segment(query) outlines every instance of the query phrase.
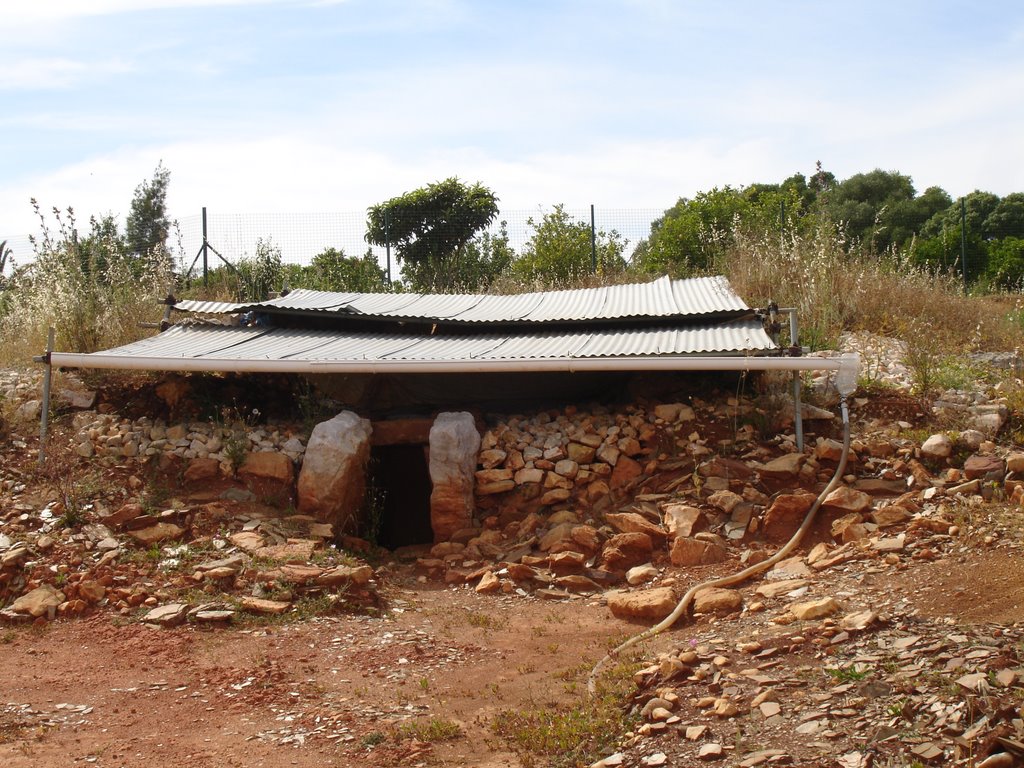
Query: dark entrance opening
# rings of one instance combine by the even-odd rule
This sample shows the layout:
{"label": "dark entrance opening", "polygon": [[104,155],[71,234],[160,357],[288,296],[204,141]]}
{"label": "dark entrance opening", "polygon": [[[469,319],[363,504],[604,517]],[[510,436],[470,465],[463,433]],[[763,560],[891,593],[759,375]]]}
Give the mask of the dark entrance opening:
{"label": "dark entrance opening", "polygon": [[426,456],[427,446],[420,444],[399,444],[372,447],[368,491],[376,497],[376,512],[379,516],[378,543],[388,549],[434,542],[430,516],[430,497],[432,488]]}

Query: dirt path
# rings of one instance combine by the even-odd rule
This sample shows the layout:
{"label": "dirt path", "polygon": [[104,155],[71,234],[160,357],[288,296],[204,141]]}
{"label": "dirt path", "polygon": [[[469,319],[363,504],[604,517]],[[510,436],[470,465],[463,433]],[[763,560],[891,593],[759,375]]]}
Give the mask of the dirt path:
{"label": "dirt path", "polygon": [[[597,659],[611,641],[632,629],[586,601],[559,603],[512,597],[483,597],[467,589],[397,589],[388,618],[330,617],[279,626],[206,631],[193,628],[153,629],[100,614],[84,620],[55,622],[42,629],[21,628],[5,631],[0,760],[6,766],[100,765],[148,768],[186,764],[231,766],[380,765],[410,764],[504,766],[519,764],[490,734],[490,717],[501,709],[519,709],[566,694],[553,676]],[[430,731],[432,721],[458,724],[463,735],[448,742],[443,733]]]}

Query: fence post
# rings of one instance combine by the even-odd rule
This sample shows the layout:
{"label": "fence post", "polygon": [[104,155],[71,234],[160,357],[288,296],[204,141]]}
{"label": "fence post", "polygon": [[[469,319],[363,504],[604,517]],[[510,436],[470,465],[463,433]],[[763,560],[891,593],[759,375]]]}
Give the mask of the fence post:
{"label": "fence post", "polygon": [[968,293],[968,273],[966,257],[966,211],[965,198],[961,197],[961,261],[963,276],[964,290],[965,294]]}
{"label": "fence post", "polygon": [[592,261],[592,273],[597,274],[597,262],[596,239],[595,214],[595,208],[594,204],[590,204],[591,224],[591,239]]}
{"label": "fence post", "polygon": [[40,418],[40,441],[38,457],[38,462],[41,467],[46,463],[46,449],[48,434],[49,413],[51,402],[52,365],[51,357],[55,344],[55,329],[51,326],[48,330],[48,335],[46,351],[44,355],[33,359],[45,364],[42,400]]}
{"label": "fence post", "polygon": [[384,212],[384,219],[385,241],[387,268],[387,278],[389,286],[391,285],[392,281],[391,258],[390,237],[390,211],[386,209]]}
{"label": "fence post", "polygon": [[208,287],[208,240],[207,217],[207,209],[204,205],[202,208],[202,244],[201,248],[203,264],[203,279],[204,287]]}

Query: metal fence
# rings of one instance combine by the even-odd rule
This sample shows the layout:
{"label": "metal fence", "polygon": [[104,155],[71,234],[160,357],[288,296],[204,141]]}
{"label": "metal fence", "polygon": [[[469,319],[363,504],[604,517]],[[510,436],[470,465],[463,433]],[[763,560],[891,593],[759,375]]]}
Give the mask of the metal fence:
{"label": "metal fence", "polygon": [[[281,253],[282,261],[287,264],[308,265],[315,256],[329,248],[340,250],[352,258],[371,252],[384,270],[398,277],[400,272],[393,249],[367,243],[367,215],[365,211],[346,212],[238,214],[213,211],[204,208],[202,212],[178,219],[174,239],[185,270],[194,265],[194,272],[202,276],[204,267],[211,270],[227,262],[235,265],[243,258],[253,255],[258,241],[271,242]],[[616,233],[624,244],[624,255],[628,258],[639,241],[649,236],[651,223],[665,212],[660,209],[604,209],[591,206],[583,208],[562,208],[572,224],[593,228],[593,235]],[[503,210],[484,232],[496,237],[503,229],[507,233],[509,246],[519,254],[536,230],[530,223],[538,224],[555,209],[539,206],[531,210]]]}

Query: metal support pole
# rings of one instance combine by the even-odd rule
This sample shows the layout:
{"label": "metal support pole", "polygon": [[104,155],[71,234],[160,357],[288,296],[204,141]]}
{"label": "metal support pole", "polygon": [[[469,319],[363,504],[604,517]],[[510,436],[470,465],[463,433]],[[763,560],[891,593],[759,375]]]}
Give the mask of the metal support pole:
{"label": "metal support pole", "polygon": [[965,295],[968,291],[968,272],[966,258],[966,211],[965,198],[961,198],[961,260],[964,288]]}
{"label": "metal support pole", "polygon": [[595,212],[595,207],[592,203],[590,207],[591,221],[591,237],[592,259],[592,273],[597,274],[597,262],[596,239]]}
{"label": "metal support pole", "polygon": [[201,249],[203,261],[203,277],[204,287],[208,285],[208,240],[207,217],[207,209],[204,205],[202,208],[202,244]]}
{"label": "metal support pole", "polygon": [[52,367],[51,358],[55,341],[55,329],[51,326],[48,330],[48,338],[46,352],[43,356],[34,357],[35,362],[43,362],[45,366],[43,382],[42,404],[40,418],[40,442],[38,458],[38,462],[41,467],[45,462],[51,394],[52,374]]}
{"label": "metal support pole", "polygon": [[[794,425],[798,451],[802,452],[804,448],[804,440],[802,420],[801,379],[799,371],[793,371]],[[791,348],[799,350],[797,319],[796,310],[789,311],[789,316],[791,340]]]}
{"label": "metal support pole", "polygon": [[385,209],[384,216],[385,241],[387,268],[387,279],[390,287],[392,280],[391,258],[390,235],[390,212]]}

